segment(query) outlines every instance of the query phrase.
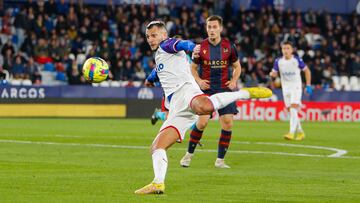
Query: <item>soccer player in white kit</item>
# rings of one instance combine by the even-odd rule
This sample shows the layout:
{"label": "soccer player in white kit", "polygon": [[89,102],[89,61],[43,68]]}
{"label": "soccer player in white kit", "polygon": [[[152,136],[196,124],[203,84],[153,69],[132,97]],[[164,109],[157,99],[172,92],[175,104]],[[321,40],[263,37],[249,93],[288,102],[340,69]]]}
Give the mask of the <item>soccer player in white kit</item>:
{"label": "soccer player in white kit", "polygon": [[273,69],[270,73],[270,77],[276,77],[280,74],[282,89],[283,96],[284,102],[286,107],[290,113],[290,131],[284,137],[285,139],[290,140],[302,140],[305,138],[305,134],[301,126],[300,120],[298,116],[298,111],[301,104],[302,90],[301,71],[304,71],[306,83],[305,92],[310,95],[312,94],[311,81],[311,73],[308,67],[301,58],[293,54],[293,47],[291,42],[284,42],[281,46],[283,56],[278,58],[275,60]]}
{"label": "soccer player in white kit", "polygon": [[235,92],[226,92],[213,95],[209,97],[202,92],[197,84],[190,71],[190,66],[185,51],[193,51],[194,57],[198,56],[201,47],[188,40],[181,40],[172,38],[168,38],[168,34],[165,25],[162,21],[152,21],[147,25],[146,32],[146,39],[151,48],[155,52],[156,72],[165,94],[165,97],[168,101],[169,112],[167,120],[163,124],[158,134],[151,145],[151,149],[154,173],[155,177],[151,183],[134,192],[137,194],[162,194],[166,188],[164,183],[168,164],[166,150],[177,141],[181,142],[186,132],[196,121],[199,115],[211,114],[215,110],[220,109],[235,101],[244,99],[255,98],[269,98],[272,94],[271,89],[257,87],[253,88],[244,88]]}

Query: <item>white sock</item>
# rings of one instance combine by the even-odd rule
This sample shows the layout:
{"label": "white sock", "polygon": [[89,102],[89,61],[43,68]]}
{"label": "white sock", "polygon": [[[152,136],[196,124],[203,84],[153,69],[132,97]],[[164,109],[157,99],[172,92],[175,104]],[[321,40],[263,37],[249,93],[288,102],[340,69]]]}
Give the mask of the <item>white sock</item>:
{"label": "white sock", "polygon": [[302,132],[303,132],[303,130],[301,124],[300,119],[298,119],[297,130],[297,131]]}
{"label": "white sock", "polygon": [[296,108],[290,108],[290,133],[294,134],[296,130],[297,125],[299,124],[298,111]]}
{"label": "white sock", "polygon": [[152,155],[153,165],[154,174],[155,176],[153,182],[156,183],[164,183],[165,178],[167,170],[168,162],[166,152],[164,149],[158,149],[154,151]]}
{"label": "white sock", "polygon": [[223,108],[233,102],[238,100],[249,99],[250,97],[250,95],[248,91],[244,90],[241,90],[233,92],[228,92],[218,93],[213,95],[209,97],[213,105],[215,111],[216,110]]}

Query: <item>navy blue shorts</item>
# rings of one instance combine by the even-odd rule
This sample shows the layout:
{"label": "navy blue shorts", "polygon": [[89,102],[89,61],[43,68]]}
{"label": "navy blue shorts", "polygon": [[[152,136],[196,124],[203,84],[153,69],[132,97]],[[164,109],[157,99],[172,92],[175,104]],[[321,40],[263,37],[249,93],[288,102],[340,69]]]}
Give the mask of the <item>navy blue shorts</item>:
{"label": "navy blue shorts", "polygon": [[236,102],[234,102],[230,104],[223,108],[218,110],[219,116],[221,116],[227,114],[234,114],[234,115],[238,113],[237,106],[236,107]]}
{"label": "navy blue shorts", "polygon": [[[230,104],[223,108],[218,110],[219,116],[221,116],[227,114],[234,114],[234,115],[238,113],[236,102],[234,102]],[[202,91],[206,94],[210,96],[216,93],[224,92],[228,92],[226,91]]]}

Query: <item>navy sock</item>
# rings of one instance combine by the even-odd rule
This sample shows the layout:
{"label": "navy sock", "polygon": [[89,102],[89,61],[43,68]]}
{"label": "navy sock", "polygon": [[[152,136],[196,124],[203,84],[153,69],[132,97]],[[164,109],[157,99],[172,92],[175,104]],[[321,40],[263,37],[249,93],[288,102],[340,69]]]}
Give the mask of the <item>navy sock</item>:
{"label": "navy sock", "polygon": [[229,146],[231,138],[232,131],[227,131],[222,129],[218,145],[218,158],[224,159],[222,158],[224,158]]}
{"label": "navy sock", "polygon": [[196,126],[195,124],[190,134],[190,138],[189,142],[188,151],[190,153],[194,153],[196,147],[200,140],[202,136],[203,131],[199,130]]}

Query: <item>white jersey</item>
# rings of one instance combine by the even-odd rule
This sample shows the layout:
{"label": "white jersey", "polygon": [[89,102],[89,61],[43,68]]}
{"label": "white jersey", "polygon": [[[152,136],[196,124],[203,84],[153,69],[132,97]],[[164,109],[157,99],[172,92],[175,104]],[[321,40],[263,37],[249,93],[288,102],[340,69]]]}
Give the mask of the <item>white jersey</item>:
{"label": "white jersey", "polygon": [[280,57],[275,60],[274,66],[273,70],[280,73],[282,89],[284,91],[302,90],[301,70],[304,70],[306,66],[302,59],[297,56],[294,56],[288,60],[284,58],[286,57]]}
{"label": "white jersey", "polygon": [[186,83],[191,83],[197,85],[195,80],[192,75],[190,69],[190,64],[187,58],[185,51],[176,51],[175,46],[178,40],[170,38],[161,43],[155,54],[156,72],[166,97],[167,97],[182,87]]}

